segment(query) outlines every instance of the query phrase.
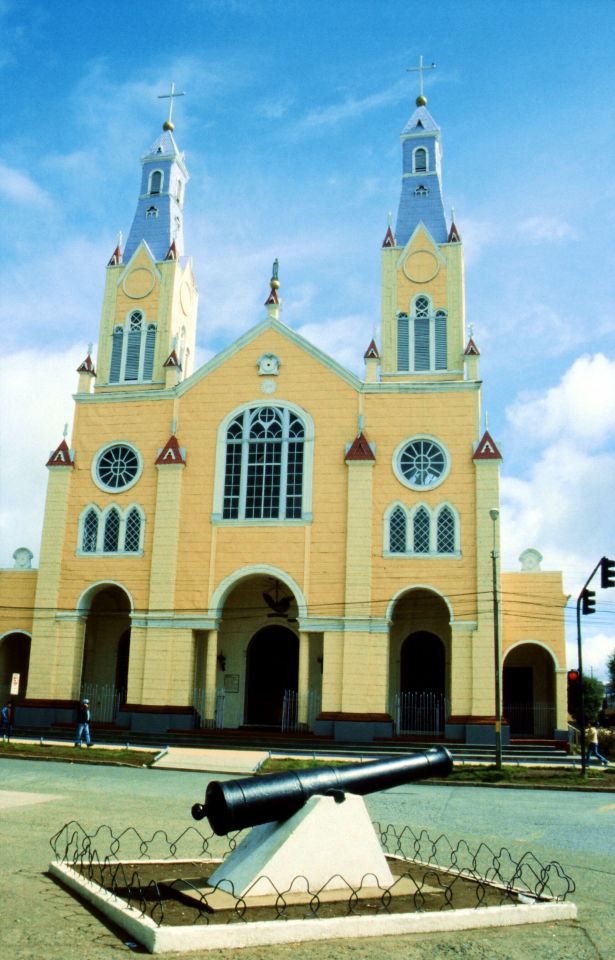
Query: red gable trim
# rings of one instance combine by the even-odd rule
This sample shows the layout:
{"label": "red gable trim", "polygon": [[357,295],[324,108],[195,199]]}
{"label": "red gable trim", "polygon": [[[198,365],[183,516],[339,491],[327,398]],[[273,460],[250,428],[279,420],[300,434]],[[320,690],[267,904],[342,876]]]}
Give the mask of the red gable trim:
{"label": "red gable trim", "polygon": [[107,265],[110,266],[121,264],[122,260],[122,255],[121,250],[119,244],[118,244],[115,249]]}
{"label": "red gable trim", "polygon": [[155,461],[155,465],[175,465],[180,464],[185,465],[186,461],[181,451],[176,437],[173,434],[159,453]]}
{"label": "red gable trim", "polygon": [[473,460],[503,460],[502,456],[495,442],[487,430],[480,441],[476,450],[473,456]]}
{"label": "red gable trim", "polygon": [[396,247],[396,242],[392,232],[390,226],[388,226],[382,246],[385,247]]}
{"label": "red gable trim", "polygon": [[168,261],[173,260],[173,261],[177,260],[177,250],[175,240],[173,240],[167,253],[164,260]]}
{"label": "red gable trim", "polygon": [[279,305],[279,299],[276,288],[271,290],[269,295],[264,303],[265,306],[272,305]]}
{"label": "red gable trim", "polygon": [[452,222],[447,241],[448,243],[461,242],[461,238],[454,222]]}
{"label": "red gable trim", "polygon": [[74,462],[71,458],[70,452],[65,439],[63,439],[56,449],[51,454],[46,464],[47,467],[74,467]]}
{"label": "red gable trim", "polygon": [[86,358],[77,369],[77,373],[88,373],[95,376],[95,369],[90,354]]}
{"label": "red gable trim", "polygon": [[178,367],[180,366],[178,358],[175,350],[174,349],[164,363],[162,367]]}
{"label": "red gable trim", "polygon": [[470,338],[468,342],[467,346],[464,352],[464,355],[469,356],[480,356],[480,352],[473,339],[474,338]]}
{"label": "red gable trim", "polygon": [[375,457],[363,433],[361,431],[353,442],[345,457],[345,462],[354,461],[375,461]]}
{"label": "red gable trim", "polygon": [[375,341],[372,339],[364,355],[364,359],[379,359],[380,357]]}

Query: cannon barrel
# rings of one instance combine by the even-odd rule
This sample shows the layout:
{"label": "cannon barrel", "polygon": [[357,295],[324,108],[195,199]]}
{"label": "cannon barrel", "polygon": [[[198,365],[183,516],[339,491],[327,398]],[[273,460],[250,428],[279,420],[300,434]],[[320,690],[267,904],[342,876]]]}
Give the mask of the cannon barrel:
{"label": "cannon barrel", "polygon": [[311,796],[349,793],[364,795],[433,776],[447,776],[452,768],[452,756],[446,748],[438,747],[423,753],[356,764],[345,764],[341,766],[325,766],[225,781],[211,781],[206,788],[204,805],[196,804],[192,807],[192,815],[197,821],[207,817],[214,832],[219,836],[259,824],[287,819],[300,810]]}

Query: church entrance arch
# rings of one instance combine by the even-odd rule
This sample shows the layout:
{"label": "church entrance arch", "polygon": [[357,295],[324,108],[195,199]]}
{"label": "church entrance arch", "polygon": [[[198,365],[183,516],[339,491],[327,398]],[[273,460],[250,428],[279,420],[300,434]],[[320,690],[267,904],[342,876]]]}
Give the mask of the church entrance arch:
{"label": "church entrance arch", "polygon": [[280,625],[271,625],[260,629],[251,639],[248,646],[246,668],[245,723],[251,725],[281,727],[285,694],[296,693],[298,688],[298,639],[296,634],[288,628]]}
{"label": "church entrance arch", "polygon": [[100,588],[93,596],[87,614],[80,696],[89,698],[93,721],[110,723],[115,720],[121,702],[126,698],[130,641],[130,601],[124,590],[116,585],[108,585]]}
{"label": "church entrance arch", "polygon": [[505,656],[503,666],[503,715],[509,726],[512,737],[551,738],[556,724],[555,688],[555,666],[553,658],[549,652],[539,644],[527,642],[514,647]]}
{"label": "church entrance arch", "polygon": [[391,712],[396,720],[396,729],[399,734],[438,736],[443,734],[448,710],[450,647],[450,627],[451,613],[445,599],[428,588],[418,587],[407,591],[397,600],[392,611],[390,665],[390,686]]}
{"label": "church entrance arch", "polygon": [[[16,704],[25,697],[27,685],[31,641],[29,635],[18,631],[6,635],[0,639],[0,699],[3,704],[10,699]],[[19,689],[17,694],[11,694],[11,682],[14,674],[19,674]]]}

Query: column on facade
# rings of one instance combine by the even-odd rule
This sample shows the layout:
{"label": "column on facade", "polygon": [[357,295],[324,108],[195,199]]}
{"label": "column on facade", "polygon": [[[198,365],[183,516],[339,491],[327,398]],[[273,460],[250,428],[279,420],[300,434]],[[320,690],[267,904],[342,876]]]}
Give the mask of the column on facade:
{"label": "column on facade", "polygon": [[476,627],[476,622],[452,622],[451,627],[451,639],[449,673],[450,706],[449,713],[451,718],[469,716],[472,710],[473,676],[473,638]]}
{"label": "column on facade", "polygon": [[555,728],[559,731],[567,731],[568,727],[568,690],[567,671],[565,667],[555,669]]}
{"label": "column on facade", "polygon": [[67,520],[69,494],[74,465],[66,441],[62,441],[47,463],[49,474],[35,599],[27,695],[28,699],[54,699],[73,700],[73,673],[65,674],[58,670],[58,663],[63,655],[58,645],[62,642],[62,631],[58,630],[56,617],[59,597],[60,575]]}
{"label": "column on facade", "polygon": [[339,712],[342,708],[343,663],[344,635],[343,630],[328,630],[323,632],[323,665],[321,710],[322,714]]}
{"label": "column on facade", "polygon": [[308,632],[301,630],[299,633],[299,655],[298,678],[298,721],[300,728],[305,728],[308,724],[309,690],[310,636]]}
{"label": "column on facade", "polygon": [[217,685],[218,631],[214,629],[210,629],[207,635],[207,643],[205,677],[205,720],[207,725],[212,726],[215,720]]}
{"label": "column on facade", "polygon": [[[476,469],[476,580],[477,602],[477,627],[473,644],[473,682],[472,715],[478,717],[495,717],[495,673],[492,556],[494,544],[494,521],[490,515],[490,510],[499,508],[499,477],[501,456],[489,434],[485,432],[473,457]],[[497,588],[501,598],[500,581],[499,518],[495,522],[497,562]],[[500,616],[500,644],[501,640],[501,620]]]}

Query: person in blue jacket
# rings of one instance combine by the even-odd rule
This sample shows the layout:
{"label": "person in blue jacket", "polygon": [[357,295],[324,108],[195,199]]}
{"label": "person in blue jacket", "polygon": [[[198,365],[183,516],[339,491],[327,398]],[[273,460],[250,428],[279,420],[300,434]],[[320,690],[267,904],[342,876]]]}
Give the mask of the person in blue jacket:
{"label": "person in blue jacket", "polygon": [[10,700],[4,704],[1,711],[2,729],[3,740],[10,742],[10,738],[13,730],[13,704]]}
{"label": "person in blue jacket", "polygon": [[78,709],[78,723],[74,747],[80,746],[83,737],[88,748],[92,746],[89,727],[90,719],[89,699],[84,698],[81,703]]}

